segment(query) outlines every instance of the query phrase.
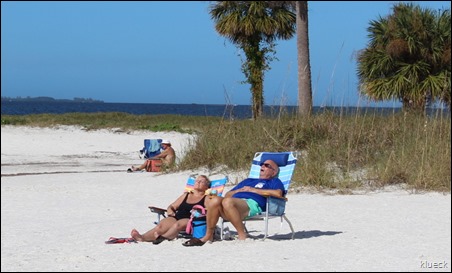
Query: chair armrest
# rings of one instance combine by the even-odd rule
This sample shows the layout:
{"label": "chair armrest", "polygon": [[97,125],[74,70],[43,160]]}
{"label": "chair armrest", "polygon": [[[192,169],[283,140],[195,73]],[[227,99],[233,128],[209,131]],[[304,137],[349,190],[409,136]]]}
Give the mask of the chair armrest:
{"label": "chair armrest", "polygon": [[288,198],[286,197],[279,197],[269,196],[269,197],[277,199],[283,200],[287,202],[288,200]]}
{"label": "chair armrest", "polygon": [[151,212],[163,215],[165,215],[165,214],[167,210],[162,208],[151,206],[147,207],[149,208]]}
{"label": "chair armrest", "polygon": [[262,196],[268,199],[269,197],[277,199],[282,199],[280,200],[288,201],[288,198],[286,197],[278,197],[272,196],[268,194],[263,194]]}

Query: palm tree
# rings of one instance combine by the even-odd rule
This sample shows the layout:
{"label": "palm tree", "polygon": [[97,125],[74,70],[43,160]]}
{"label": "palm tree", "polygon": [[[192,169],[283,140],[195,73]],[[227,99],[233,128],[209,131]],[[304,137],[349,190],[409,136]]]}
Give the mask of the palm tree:
{"label": "palm tree", "polygon": [[296,9],[296,26],[297,40],[298,62],[298,114],[301,116],[310,116],[312,112],[312,94],[311,75],[311,71],[309,49],[308,22],[308,5],[307,1],[295,1]]}
{"label": "palm tree", "polygon": [[246,59],[242,63],[242,71],[245,75],[246,79],[244,82],[251,85],[253,120],[262,116],[264,103],[263,94],[263,83],[265,71],[270,69],[269,63],[275,58],[275,40],[280,39],[289,40],[295,33],[295,27],[296,19],[289,3],[284,2],[256,1],[216,1],[210,8],[210,14],[215,23],[215,28],[218,33],[228,39],[244,52]]}
{"label": "palm tree", "polygon": [[380,17],[377,21],[371,21],[368,29],[370,41],[367,47],[358,54],[358,76],[360,80],[360,92],[374,101],[378,101],[398,99],[403,103],[404,110],[412,110],[423,113],[428,103],[439,100],[445,103],[450,107],[450,97],[451,91],[450,78],[451,62],[450,53],[451,47],[450,10],[436,11],[429,9],[423,9],[410,3],[400,3],[394,5],[392,14],[384,18]]}

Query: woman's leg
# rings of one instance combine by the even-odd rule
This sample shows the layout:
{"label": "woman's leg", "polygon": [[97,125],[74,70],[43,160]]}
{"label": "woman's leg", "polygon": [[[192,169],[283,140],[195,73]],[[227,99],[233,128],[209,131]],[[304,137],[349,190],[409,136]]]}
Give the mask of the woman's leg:
{"label": "woman's leg", "polygon": [[185,219],[181,219],[172,224],[172,226],[164,233],[160,233],[160,235],[169,240],[176,239],[180,231],[184,231],[185,230],[189,220],[188,218],[183,218]]}
{"label": "woman's leg", "polygon": [[144,242],[148,242],[153,241],[161,234],[163,234],[169,230],[177,221],[174,217],[167,217],[160,221],[160,222],[157,226],[150,230],[142,234],[141,234],[135,229],[134,228],[131,232],[131,237],[138,241]]}

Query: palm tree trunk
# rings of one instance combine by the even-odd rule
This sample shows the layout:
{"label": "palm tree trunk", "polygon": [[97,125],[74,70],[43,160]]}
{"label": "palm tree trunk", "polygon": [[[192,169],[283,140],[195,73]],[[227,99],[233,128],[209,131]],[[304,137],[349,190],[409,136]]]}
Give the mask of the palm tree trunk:
{"label": "palm tree trunk", "polygon": [[298,112],[299,116],[310,116],[312,113],[312,96],[311,73],[309,49],[308,24],[308,5],[307,1],[296,1],[296,22],[297,40],[298,62]]}

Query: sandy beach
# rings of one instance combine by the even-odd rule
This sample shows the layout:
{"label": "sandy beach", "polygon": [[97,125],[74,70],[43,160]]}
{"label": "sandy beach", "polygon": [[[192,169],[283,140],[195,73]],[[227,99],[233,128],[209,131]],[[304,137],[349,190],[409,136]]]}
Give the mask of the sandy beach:
{"label": "sandy beach", "polygon": [[[206,170],[194,170],[167,174],[155,173],[126,173],[128,167],[142,163],[138,151],[143,145],[143,138],[165,138],[171,141],[178,157],[183,158],[192,136],[173,132],[150,133],[137,131],[105,130],[86,131],[78,127],[39,128],[12,126],[1,126],[1,271],[117,271],[204,271],[252,271],[256,272],[317,271],[388,271],[451,272],[451,195],[439,193],[414,194],[406,190],[392,189],[346,195],[333,195],[305,192],[289,194],[286,212],[295,229],[295,240],[290,240],[290,227],[284,222],[281,228],[278,220],[269,221],[270,234],[279,233],[264,240],[257,239],[218,241],[199,247],[185,247],[181,244],[187,239],[178,239],[155,245],[148,243],[104,244],[110,237],[129,237],[133,227],[143,233],[153,227],[156,216],[149,211],[148,205],[165,207],[180,194],[189,175],[206,174],[213,178],[227,174],[232,182],[242,177],[238,174],[210,173]],[[259,237],[263,231],[263,222],[250,222],[247,226],[252,235]],[[234,236],[234,228],[229,226]]]}

